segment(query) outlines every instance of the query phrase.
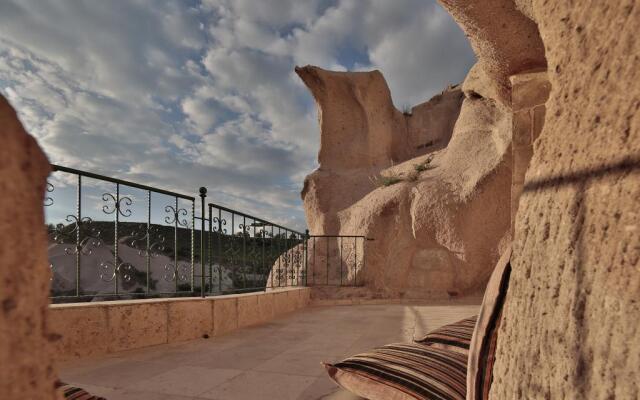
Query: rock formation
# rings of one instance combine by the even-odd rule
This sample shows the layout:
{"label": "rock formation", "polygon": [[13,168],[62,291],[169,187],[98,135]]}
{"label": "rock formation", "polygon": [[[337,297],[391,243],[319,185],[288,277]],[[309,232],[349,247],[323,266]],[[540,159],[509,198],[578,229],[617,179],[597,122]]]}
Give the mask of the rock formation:
{"label": "rock formation", "polygon": [[[393,106],[387,85],[379,72],[358,73],[332,72],[309,66],[296,70],[313,94],[318,104],[321,129],[321,146],[318,169],[306,178],[302,194],[312,234],[360,234],[376,240],[367,247],[366,269],[362,271],[366,287],[377,297],[439,298],[482,290],[499,255],[510,225],[511,154],[511,112],[495,99],[496,92],[481,69],[475,66],[461,88],[449,88],[426,103],[413,108],[411,115],[404,115]],[[312,263],[309,273],[322,276],[327,273],[322,265],[315,269]],[[365,152],[375,147],[373,156]]]}
{"label": "rock formation", "polygon": [[[467,33],[479,59],[461,88],[452,88],[406,117],[392,106],[388,89],[380,73],[335,73],[309,67],[297,70],[318,101],[322,133],[319,169],[307,178],[303,195],[312,233],[358,233],[376,238],[364,275],[366,285],[376,296],[435,297],[445,292],[462,294],[481,287],[509,234],[512,212],[515,216],[511,277],[498,337],[490,398],[633,399],[640,397],[637,374],[640,369],[640,151],[640,45],[634,29],[640,22],[638,1],[440,0]],[[48,274],[42,201],[48,165],[40,149],[22,127],[6,101],[0,97],[0,183],[5,211],[0,218],[0,366],[0,391],[5,398],[54,399],[54,377],[48,342],[54,339],[47,326]],[[547,65],[551,92],[539,70]],[[544,108],[540,102],[550,92]],[[399,181],[386,186],[375,183]]]}
{"label": "rock formation", "polygon": [[2,195],[3,211],[0,216],[0,318],[0,391],[1,398],[56,399],[56,392],[53,385],[55,376],[49,342],[56,339],[48,329],[47,314],[50,278],[46,250],[47,241],[44,226],[43,202],[46,176],[49,172],[49,163],[33,138],[25,132],[14,111],[6,100],[0,96],[0,191]]}
{"label": "rock formation", "polygon": [[[308,177],[303,194],[307,210],[318,221],[331,220],[331,224],[317,223],[311,229],[337,229],[343,233],[363,233],[377,238],[369,257],[381,260],[377,268],[368,264],[367,283],[372,289],[400,295],[410,293],[412,283],[419,282],[424,291],[469,290],[469,276],[479,283],[490,268],[475,261],[481,251],[491,254],[500,246],[499,233],[507,231],[500,210],[490,209],[510,200],[514,235],[511,278],[499,333],[490,399],[549,398],[640,398],[637,372],[640,368],[640,217],[638,210],[640,195],[640,46],[633,28],[640,23],[640,8],[635,0],[576,2],[553,2],[538,0],[440,0],[467,34],[479,60],[464,83],[465,98],[448,147],[431,155],[433,167],[410,179],[411,165],[425,158],[408,161],[393,157],[396,166],[376,164],[382,175],[406,178],[389,187],[358,186],[356,196],[348,177],[363,181],[343,165],[339,171],[320,162],[320,169]],[[304,79],[319,103],[323,140],[368,134],[370,126],[348,125],[347,111],[331,109],[333,86]],[[333,204],[320,190],[332,191],[331,178],[343,199]],[[393,132],[408,133],[397,124],[397,113],[388,112]],[[501,222],[490,228],[483,225],[496,219],[484,218],[493,213]],[[512,162],[508,161],[509,137],[513,137]],[[344,124],[330,124],[339,112]],[[539,72],[547,68],[550,86]],[[360,83],[351,85],[354,94],[362,90]],[[363,109],[362,102],[346,110]],[[316,70],[325,79],[335,77]]]}
{"label": "rock formation", "polygon": [[536,24],[520,12],[513,0],[486,0],[482,1],[438,0],[448,10],[465,32],[478,59],[479,64],[490,79],[487,83],[496,90],[496,98],[506,105],[510,104],[511,87],[509,77],[527,70],[540,69],[546,69],[545,49],[537,28]]}
{"label": "rock formation", "polygon": [[[636,1],[551,2],[538,0],[494,1],[441,0],[469,36],[483,66],[495,62],[492,53],[504,53],[503,74],[498,67],[494,78],[503,82],[516,71],[507,69],[508,62],[523,57],[523,53],[510,48],[505,42],[477,34],[479,25],[489,30],[497,27],[486,20],[499,20],[507,26],[520,27],[524,15],[537,25],[544,46],[551,87],[543,129],[534,143],[516,216],[511,277],[498,338],[494,379],[490,395],[493,399],[530,398],[603,398],[632,399],[640,396],[637,374],[640,367],[640,216],[638,209],[640,190],[640,86],[638,65],[640,49],[633,27],[640,23],[640,9]],[[491,12],[486,3],[501,3],[511,11],[515,6],[523,15]],[[524,42],[532,39],[526,31],[514,31],[507,35],[509,41]],[[478,50],[482,46],[494,49],[486,54]]]}

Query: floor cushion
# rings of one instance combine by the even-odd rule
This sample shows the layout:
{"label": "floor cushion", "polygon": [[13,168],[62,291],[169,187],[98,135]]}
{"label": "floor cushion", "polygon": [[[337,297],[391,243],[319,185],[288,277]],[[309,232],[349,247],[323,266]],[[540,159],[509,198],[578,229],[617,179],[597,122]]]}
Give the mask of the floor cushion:
{"label": "floor cushion", "polygon": [[63,395],[65,400],[107,400],[103,398],[95,396],[89,393],[83,389],[69,385],[61,381],[57,381],[55,384],[56,389],[58,389]]}
{"label": "floor cushion", "polygon": [[466,391],[467,354],[416,343],[412,344],[398,343],[384,346],[371,351],[353,356],[335,364],[324,364],[330,377],[339,385],[355,394],[370,400],[410,400],[423,399],[464,400]]}
{"label": "floor cushion", "polygon": [[418,343],[460,352],[467,354],[469,350],[470,344],[477,319],[477,315],[456,322],[452,324],[445,325],[428,333],[421,338],[414,341]]}

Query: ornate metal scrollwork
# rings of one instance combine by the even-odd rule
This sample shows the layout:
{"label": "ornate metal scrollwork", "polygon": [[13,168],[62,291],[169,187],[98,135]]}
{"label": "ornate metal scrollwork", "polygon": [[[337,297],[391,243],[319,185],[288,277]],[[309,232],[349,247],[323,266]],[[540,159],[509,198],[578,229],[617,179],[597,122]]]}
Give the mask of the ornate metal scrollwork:
{"label": "ornate metal scrollwork", "polygon": [[163,277],[167,282],[175,282],[176,280],[181,281],[186,281],[189,276],[189,270],[190,266],[183,264],[179,264],[177,268],[174,264],[170,263],[164,266],[165,273]]}
{"label": "ornate metal scrollwork", "polygon": [[[129,207],[133,204],[133,200],[130,197],[126,196],[119,197],[118,199],[113,195],[109,193],[105,193],[101,196],[103,200],[106,204],[101,208],[105,214],[112,214],[116,212],[122,216],[127,217],[131,216],[132,212]],[[109,202],[113,202],[113,204],[109,204]]]}
{"label": "ornate metal scrollwork", "polygon": [[227,233],[227,229],[223,228],[227,223],[226,219],[215,217],[212,220],[212,231],[217,232],[225,234]]}
{"label": "ornate metal scrollwork", "polygon": [[258,232],[257,230],[255,237],[258,237],[264,239],[269,238],[273,238],[273,233],[268,230],[261,228]]}
{"label": "ornate metal scrollwork", "polygon": [[292,266],[290,274],[290,279],[294,280],[295,279],[296,279],[300,269],[301,265],[301,258],[300,251],[296,250],[295,249],[294,251],[295,247],[288,251],[292,252]]}
{"label": "ornate metal scrollwork", "polygon": [[287,273],[290,273],[291,255],[289,250],[287,250],[280,255],[280,262],[278,263],[278,267],[276,271],[276,278],[279,286],[286,285],[287,283],[287,278],[289,277]]}
{"label": "ornate metal scrollwork", "polygon": [[230,265],[235,265],[240,256],[242,250],[241,245],[234,246],[234,239],[232,235],[229,241],[222,252],[224,256],[224,258],[228,260]]}
{"label": "ornate metal scrollwork", "polygon": [[250,231],[249,233],[250,227],[251,226],[247,226],[244,224],[239,224],[238,226],[240,230],[240,232],[236,233],[240,236],[249,237],[250,235]]}
{"label": "ornate metal scrollwork", "polygon": [[172,224],[176,223],[179,227],[180,226],[187,228],[189,227],[188,221],[184,217],[188,216],[188,211],[184,208],[177,208],[177,210],[174,206],[168,205],[165,208],[165,212],[171,214],[164,219],[167,224]]}
{"label": "ornate metal scrollwork", "polygon": [[[139,248],[138,254],[141,256],[145,256],[156,257],[165,250],[165,236],[161,234],[159,228],[155,226],[143,224],[139,230],[132,232],[132,238],[129,243],[132,248]],[[147,239],[149,239],[149,248],[146,248]],[[153,236],[158,240],[152,241]]]}
{"label": "ornate metal scrollwork", "polygon": [[287,250],[281,255],[282,263],[286,266],[288,266],[290,264],[291,260],[291,256],[289,252],[289,250]]}
{"label": "ornate metal scrollwork", "polygon": [[101,246],[103,240],[99,237],[101,232],[93,225],[93,220],[88,217],[84,217],[79,220],[75,215],[67,215],[65,220],[71,224],[65,225],[61,223],[57,224],[53,232],[53,241],[59,244],[75,241],[78,230],[82,239],[73,247],[66,247],[64,252],[68,255],[80,253],[86,255],[92,254],[92,249]]}
{"label": "ornate metal scrollwork", "polygon": [[123,282],[130,282],[133,278],[135,267],[131,264],[127,262],[121,262],[116,266],[113,261],[109,260],[101,262],[99,275],[100,279],[106,282],[111,282],[115,278],[117,273],[121,273]]}
{"label": "ornate metal scrollwork", "polygon": [[[54,204],[54,201],[52,197],[47,195],[44,199],[44,206],[46,207],[50,206]],[[46,188],[46,192],[48,193],[52,193],[55,189],[54,185],[48,182],[47,181]]]}

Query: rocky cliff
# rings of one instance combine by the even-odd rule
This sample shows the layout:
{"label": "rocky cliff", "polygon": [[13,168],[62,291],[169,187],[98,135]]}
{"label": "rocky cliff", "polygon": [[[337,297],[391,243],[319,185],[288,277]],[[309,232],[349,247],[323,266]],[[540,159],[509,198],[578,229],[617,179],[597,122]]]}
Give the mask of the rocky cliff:
{"label": "rocky cliff", "polygon": [[[497,91],[480,67],[474,67],[461,87],[450,87],[432,99],[403,114],[393,106],[388,86],[379,72],[332,72],[309,66],[295,69],[317,101],[321,132],[321,148],[319,154],[319,168],[306,178],[302,194],[307,218],[312,234],[359,234],[375,239],[367,246],[366,269],[362,271],[365,285],[375,297],[441,298],[482,290],[509,232],[511,176],[511,112],[497,99]],[[312,264],[310,273],[326,274],[324,265],[315,272]]]}
{"label": "rocky cliff", "polygon": [[[318,102],[321,125],[321,167],[307,178],[303,197],[313,233],[359,233],[375,238],[375,245],[369,248],[365,283],[370,292],[384,296],[437,297],[445,292],[462,294],[481,287],[510,231],[513,231],[512,271],[499,333],[490,399],[551,398],[639,398],[640,392],[636,377],[640,364],[640,219],[638,204],[640,197],[640,44],[633,28],[640,23],[640,9],[636,1],[551,2],[539,0],[440,0],[467,34],[479,60],[461,87],[465,98],[458,109],[441,110],[443,118],[455,121],[450,140],[441,139],[442,149],[427,149],[424,156],[413,151],[410,127],[427,132],[432,120],[420,120],[418,109],[410,118],[394,109],[380,73],[332,73],[308,66],[298,71]],[[341,158],[351,158],[348,163],[330,164],[334,140],[341,145]],[[362,154],[374,146],[375,158]],[[454,96],[455,88],[442,96]]]}
{"label": "rocky cliff", "polygon": [[[371,235],[378,240],[369,253],[366,287],[392,295],[437,295],[443,290],[463,292],[481,284],[507,231],[501,204],[510,203],[513,235],[512,271],[498,338],[490,399],[548,398],[639,398],[640,392],[636,377],[640,364],[640,216],[637,208],[640,197],[640,45],[633,28],[640,23],[640,8],[635,0],[614,1],[472,0],[440,0],[467,34],[479,60],[462,87],[465,96],[450,139],[445,149],[430,154],[429,168],[416,176],[410,174],[412,164],[420,164],[422,157],[411,161],[395,159],[378,167],[380,176],[393,177],[394,186],[359,188],[358,196],[344,198],[340,204],[324,202],[320,189],[331,192],[330,180],[318,179],[323,172],[338,178],[350,176],[348,167],[328,171],[321,161],[319,171],[309,176],[303,195],[310,219],[331,220],[331,225],[311,224],[312,229],[335,229]],[[335,114],[328,105],[330,84],[321,97],[317,93],[320,86],[305,80],[318,102],[321,116],[321,139],[366,134],[370,127],[344,124],[341,130],[323,122]],[[534,73],[548,68],[548,84]],[[393,133],[409,134],[393,121]],[[354,108],[342,109],[343,121]],[[511,136],[511,152],[500,150],[508,147]]]}

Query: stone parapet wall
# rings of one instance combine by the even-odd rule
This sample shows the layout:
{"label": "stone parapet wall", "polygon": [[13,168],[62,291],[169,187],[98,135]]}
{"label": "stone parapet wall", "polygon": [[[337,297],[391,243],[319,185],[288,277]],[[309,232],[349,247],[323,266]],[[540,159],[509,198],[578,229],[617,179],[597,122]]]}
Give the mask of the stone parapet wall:
{"label": "stone parapet wall", "polygon": [[58,361],[62,361],[96,356],[150,346],[191,340],[199,338],[219,336],[238,329],[267,322],[281,316],[308,306],[310,302],[310,288],[292,288],[264,292],[200,298],[179,298],[81,303],[50,305],[49,310],[49,325],[61,338],[54,345],[54,358]]}

